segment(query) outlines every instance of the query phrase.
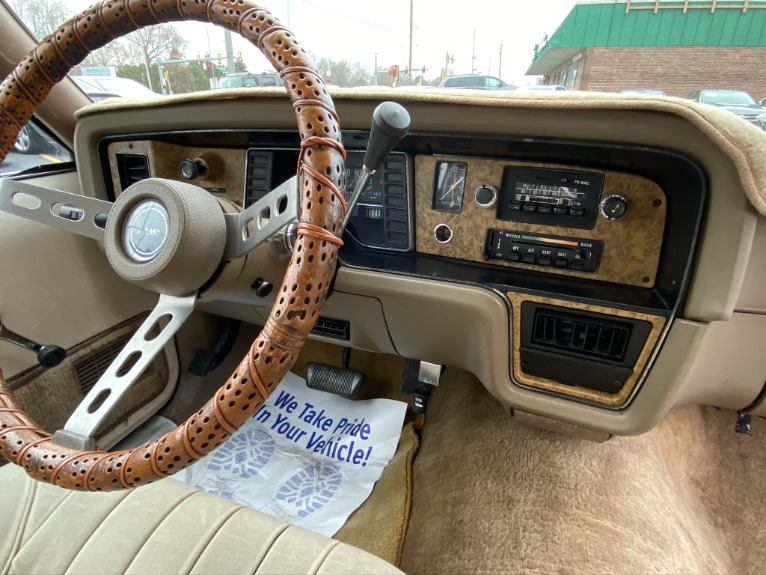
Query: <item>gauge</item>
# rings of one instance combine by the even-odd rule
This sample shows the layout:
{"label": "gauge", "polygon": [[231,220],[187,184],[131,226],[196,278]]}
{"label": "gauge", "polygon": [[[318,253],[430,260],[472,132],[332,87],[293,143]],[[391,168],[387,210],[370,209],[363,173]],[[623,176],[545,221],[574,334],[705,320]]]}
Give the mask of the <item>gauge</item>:
{"label": "gauge", "polygon": [[[382,171],[378,170],[370,179],[361,194],[358,201],[363,204],[368,203],[378,205],[382,204]],[[353,191],[362,173],[362,169],[347,165],[345,171],[345,179],[346,183],[344,191],[345,199],[349,201]]]}
{"label": "gauge", "polygon": [[434,191],[432,205],[434,210],[445,212],[460,212],[462,207],[463,196],[465,188],[467,169],[467,164],[462,162],[440,161],[436,165]]}

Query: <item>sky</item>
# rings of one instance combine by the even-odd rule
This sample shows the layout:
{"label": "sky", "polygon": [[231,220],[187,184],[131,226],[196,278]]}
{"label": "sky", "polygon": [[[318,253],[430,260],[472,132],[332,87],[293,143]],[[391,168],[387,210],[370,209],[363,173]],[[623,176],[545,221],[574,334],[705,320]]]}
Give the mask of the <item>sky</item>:
{"label": "sky", "polygon": [[[546,34],[551,36],[575,4],[577,0],[473,0],[457,2],[453,0],[262,0],[265,7],[290,28],[305,47],[319,59],[326,57],[364,63],[372,74],[376,56],[379,70],[397,64],[402,72],[408,64],[410,17],[410,1],[413,6],[413,67],[417,70],[426,65],[426,79],[438,76],[448,53],[454,57],[454,64],[449,64],[454,74],[489,73],[515,84],[534,83],[533,78],[524,76],[534,56],[534,48]],[[186,57],[225,54],[224,29],[199,23],[185,22],[178,25],[178,29],[189,41]],[[255,72],[271,70],[270,65],[255,47],[234,34],[234,53],[241,52],[248,69]],[[65,0],[74,11],[86,9],[92,0]],[[502,45],[502,69],[500,54]]]}
{"label": "sky", "polygon": [[[426,78],[436,77],[445,63],[446,54],[454,55],[453,73],[457,74],[472,73],[490,73],[513,83],[528,83],[530,79],[523,77],[533,58],[534,46],[540,42],[545,34],[551,36],[575,4],[575,0],[475,0],[459,2],[447,0],[413,0],[413,67],[417,70],[426,65]],[[410,0],[267,0],[266,7],[293,31],[298,39],[319,59],[326,57],[364,63],[373,72],[376,51],[379,69],[398,64],[402,71],[408,64],[410,17]],[[269,65],[254,46],[235,36],[235,53],[241,51],[248,68],[255,72],[269,70]],[[188,55],[204,54],[208,51],[204,24],[186,24],[179,27],[190,40]],[[222,29],[210,27],[211,53],[226,54]],[[191,27],[195,31],[186,33],[185,27]],[[500,54],[502,44],[502,70]]]}

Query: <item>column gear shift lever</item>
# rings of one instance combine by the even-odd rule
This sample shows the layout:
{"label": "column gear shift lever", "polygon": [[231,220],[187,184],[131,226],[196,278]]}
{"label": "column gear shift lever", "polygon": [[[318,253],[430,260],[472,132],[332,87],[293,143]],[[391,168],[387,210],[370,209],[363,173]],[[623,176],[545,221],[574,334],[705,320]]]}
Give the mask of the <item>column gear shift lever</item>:
{"label": "column gear shift lever", "polygon": [[386,157],[408,132],[410,125],[410,116],[404,107],[394,102],[384,102],[374,110],[368,146],[363,161],[362,173],[358,179],[350,199],[347,203],[347,211],[342,224],[341,233],[345,228],[360,196],[370,178],[381,166]]}

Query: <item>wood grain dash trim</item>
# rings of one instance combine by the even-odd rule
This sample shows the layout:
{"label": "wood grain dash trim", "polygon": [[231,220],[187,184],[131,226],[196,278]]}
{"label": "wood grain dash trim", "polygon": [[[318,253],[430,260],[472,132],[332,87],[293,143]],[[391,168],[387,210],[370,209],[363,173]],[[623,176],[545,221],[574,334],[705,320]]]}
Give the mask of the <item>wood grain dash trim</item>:
{"label": "wood grain dash trim", "polygon": [[[516,382],[523,385],[585,400],[595,403],[615,407],[623,406],[630,397],[647,364],[665,326],[666,318],[659,316],[575,302],[560,299],[524,294],[510,291],[507,295],[512,305],[513,313],[513,375]],[[556,381],[526,374],[522,371],[520,351],[521,343],[521,307],[523,302],[531,302],[619,317],[648,322],[651,326],[650,332],[637,360],[632,373],[618,393],[613,394],[581,387],[567,385]]]}

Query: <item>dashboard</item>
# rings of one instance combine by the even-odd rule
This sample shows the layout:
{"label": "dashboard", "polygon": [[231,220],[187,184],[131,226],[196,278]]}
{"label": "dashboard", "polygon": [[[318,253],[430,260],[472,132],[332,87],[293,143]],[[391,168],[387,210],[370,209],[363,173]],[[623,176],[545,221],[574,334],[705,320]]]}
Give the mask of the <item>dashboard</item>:
{"label": "dashboard", "polygon": [[[342,240],[338,272],[313,336],[345,346],[457,367],[474,373],[494,397],[513,410],[603,434],[635,434],[651,429],[674,404],[690,401],[737,408],[755,401],[763,385],[758,335],[766,305],[754,290],[740,291],[756,281],[745,274],[758,220],[744,193],[739,171],[726,153],[690,120],[661,110],[600,108],[585,100],[577,113],[558,107],[558,98],[541,95],[539,105],[503,98],[402,95],[398,99],[412,115],[412,128],[367,187]],[[94,105],[80,114],[75,146],[79,158],[92,157],[90,168],[79,170],[84,194],[113,199],[137,178],[160,177],[189,181],[210,191],[226,211],[239,210],[295,174],[299,146],[292,111],[279,91],[235,98],[170,98],[154,104]],[[280,283],[289,259],[283,239],[273,238],[242,261],[226,262],[199,298],[204,311],[263,325],[275,298],[254,287]],[[344,192],[353,186],[366,145],[372,110],[387,95],[333,93],[348,154]],[[739,360],[718,362],[721,352]]]}
{"label": "dashboard", "polygon": [[[507,354],[509,376],[515,385],[609,409],[624,408],[638,388],[674,314],[700,219],[705,191],[704,180],[692,162],[654,150],[625,148],[611,158],[593,145],[546,141],[535,142],[476,138],[469,140],[431,134],[411,134],[387,158],[369,182],[353,212],[340,255],[342,264],[354,268],[425,277],[439,276],[446,281],[478,285],[504,294],[512,335]],[[292,132],[215,132],[159,133],[103,141],[105,185],[111,198],[139,179],[151,177],[189,180],[222,200],[246,208],[294,174],[299,148]],[[351,131],[345,136],[348,155],[343,189],[348,200],[361,171],[366,132]],[[322,317],[319,337],[349,336],[357,327],[338,317]],[[545,154],[529,153],[536,145],[546,147]],[[623,158],[628,158],[635,166],[625,170]],[[429,273],[418,272],[418,266],[430,266]],[[655,170],[641,169],[653,161]],[[545,159],[554,153],[557,161]]]}

